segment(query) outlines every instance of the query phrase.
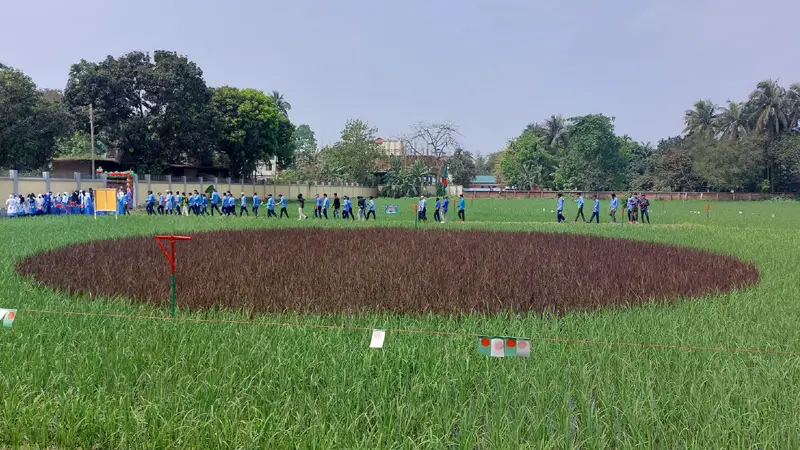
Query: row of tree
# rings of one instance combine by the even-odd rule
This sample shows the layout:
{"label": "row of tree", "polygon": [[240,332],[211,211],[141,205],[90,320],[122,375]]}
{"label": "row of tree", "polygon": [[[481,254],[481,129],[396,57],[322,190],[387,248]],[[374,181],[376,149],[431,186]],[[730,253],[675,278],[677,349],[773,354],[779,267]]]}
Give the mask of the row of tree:
{"label": "row of tree", "polygon": [[96,133],[94,150],[98,157],[112,150],[124,166],[157,174],[172,166],[226,167],[233,176],[249,176],[260,162],[276,155],[280,164],[290,165],[294,154],[293,141],[294,127],[287,117],[290,105],[277,90],[268,95],[258,90],[207,86],[200,68],[185,57],[169,51],[157,51],[152,54],[132,52],[117,58],[110,56],[98,63],[83,60],[71,67],[65,91],[38,89],[32,80],[22,72],[6,66],[0,67],[0,166],[33,171],[47,167],[52,159],[60,156],[91,157],[90,132]]}
{"label": "row of tree", "polygon": [[553,116],[543,122],[530,124],[518,137],[510,140],[503,151],[475,159],[479,173],[495,173],[504,184],[527,190],[533,186],[560,189],[592,190],[651,189],[670,191],[729,190],[759,191],[795,190],[800,171],[800,83],[784,88],[775,79],[759,82],[746,101],[739,103],[729,101],[724,108],[708,100],[700,100],[684,115],[686,127],[682,135],[661,140],[655,148],[649,143],[636,142],[626,135],[620,137],[614,133],[614,119],[600,114],[568,118]]}

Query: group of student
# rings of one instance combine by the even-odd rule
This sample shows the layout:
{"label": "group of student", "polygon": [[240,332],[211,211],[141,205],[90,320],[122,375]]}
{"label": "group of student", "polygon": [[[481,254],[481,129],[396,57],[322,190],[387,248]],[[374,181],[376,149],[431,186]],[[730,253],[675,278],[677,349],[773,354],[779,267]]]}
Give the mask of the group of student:
{"label": "group of student", "polygon": [[[262,205],[262,200],[256,192],[249,199],[243,191],[238,199],[229,191],[220,193],[215,190],[209,194],[201,194],[196,190],[191,193],[167,191],[165,194],[148,191],[145,203],[147,215],[197,215],[202,216],[209,215],[213,216],[216,211],[219,215],[230,216],[249,216],[251,207],[255,217],[259,217],[259,209]],[[333,194],[332,203],[326,192],[321,195],[316,194],[313,217],[328,220],[328,209],[333,209],[333,218],[338,218],[355,220],[356,214],[353,210],[353,203],[348,196],[339,197],[337,193]],[[287,197],[280,193],[276,199],[269,193],[265,201],[267,213],[267,218],[289,218]],[[358,220],[369,220],[370,216],[377,221],[375,202],[372,196],[368,198],[357,196]],[[298,208],[298,220],[309,218],[304,213],[305,199],[301,193],[297,195]],[[280,213],[275,213],[276,207],[280,207]]]}
{"label": "group of student", "polygon": [[60,214],[63,214],[63,208],[69,207],[76,208],[82,213],[87,214],[93,212],[93,189],[86,190],[76,190],[71,193],[63,192],[62,194],[49,192],[42,194],[35,194],[31,193],[26,196],[19,194],[11,194],[6,201],[6,213],[8,217],[15,217]]}
{"label": "group of student", "polygon": [[[441,223],[445,223],[450,201],[446,195],[441,199],[436,196],[434,208],[434,221]],[[427,198],[423,195],[421,195],[417,205],[417,220],[421,222],[427,222]],[[458,217],[461,222],[465,221],[465,201],[462,194],[459,194],[459,200],[457,205],[458,211]]]}
{"label": "group of student", "polygon": [[[649,200],[644,192],[641,197],[635,192],[630,194],[624,206],[627,212],[628,219],[628,223],[638,223],[641,214],[641,223],[645,222],[650,223],[649,214]],[[612,193],[609,208],[609,215],[613,223],[617,222],[616,214],[619,207],[619,200],[614,192]],[[595,193],[593,196],[593,207],[592,214],[588,223],[592,223],[596,218],[596,223],[600,224],[600,201]],[[557,203],[557,223],[567,222],[563,215],[564,205],[564,199],[563,194],[559,193]],[[578,210],[575,219],[576,223],[579,218],[584,222],[586,222],[583,211],[584,205],[584,200],[582,195],[579,191],[576,201]]]}

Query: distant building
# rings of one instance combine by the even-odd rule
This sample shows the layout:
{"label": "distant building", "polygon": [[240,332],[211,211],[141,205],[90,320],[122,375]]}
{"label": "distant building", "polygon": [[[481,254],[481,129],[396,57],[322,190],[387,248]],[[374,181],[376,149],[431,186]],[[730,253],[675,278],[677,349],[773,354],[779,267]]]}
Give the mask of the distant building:
{"label": "distant building", "polygon": [[464,191],[498,191],[502,190],[502,185],[500,184],[495,176],[479,175],[480,176],[475,176],[471,183],[467,186],[464,187]]}
{"label": "distant building", "polygon": [[405,154],[403,143],[401,140],[386,140],[380,137],[375,140],[376,143],[378,143],[381,150],[385,155],[390,156],[404,156]]}
{"label": "distant building", "polygon": [[277,157],[273,156],[269,161],[263,161],[258,164],[255,171],[255,176],[256,180],[261,180],[265,179],[274,178],[277,174]]}

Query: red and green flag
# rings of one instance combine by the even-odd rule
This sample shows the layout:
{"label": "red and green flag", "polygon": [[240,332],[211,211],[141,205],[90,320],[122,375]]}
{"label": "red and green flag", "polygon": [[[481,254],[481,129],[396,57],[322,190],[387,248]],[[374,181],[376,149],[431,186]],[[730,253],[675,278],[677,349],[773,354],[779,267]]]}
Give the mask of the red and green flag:
{"label": "red and green flag", "polygon": [[447,172],[447,165],[444,165],[443,174],[442,184],[443,188],[443,196],[447,194],[448,177]]}
{"label": "red and green flag", "polygon": [[0,319],[4,327],[11,327],[15,318],[17,310],[13,309],[0,309]]}
{"label": "red and green flag", "polygon": [[481,355],[493,357],[530,357],[531,348],[530,339],[502,336],[480,336],[478,339],[478,350]]}

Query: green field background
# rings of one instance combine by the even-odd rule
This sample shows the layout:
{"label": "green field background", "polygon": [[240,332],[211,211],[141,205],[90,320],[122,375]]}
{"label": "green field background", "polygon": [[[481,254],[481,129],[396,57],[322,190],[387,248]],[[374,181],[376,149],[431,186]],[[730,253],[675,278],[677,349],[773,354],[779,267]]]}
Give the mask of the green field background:
{"label": "green field background", "polygon": [[[413,226],[412,199],[378,202],[378,222],[268,220],[264,218],[150,217],[140,214],[122,218],[54,217],[3,220],[0,224],[0,307],[20,309],[13,328],[0,328],[0,448],[316,448],[377,449],[400,448],[800,448],[800,356],[759,353],[647,348],[619,345],[548,342],[535,339],[573,339],[687,346],[744,347],[800,352],[800,253],[800,204],[789,202],[714,202],[707,217],[703,201],[652,202],[651,225],[609,224],[604,201],[601,225],[574,223],[575,203],[568,199],[565,214],[571,223],[555,224],[554,200],[510,199],[467,200],[467,223],[457,223],[453,207],[446,224],[422,223],[417,229],[534,231],[578,233],[653,241],[707,249],[755,263],[761,274],[761,284],[742,292],[658,305],[571,314],[559,319],[535,315],[450,317],[344,316],[257,316],[254,321],[342,325],[389,329],[383,350],[369,350],[369,331],[224,323],[203,323],[42,313],[25,309],[169,317],[169,306],[132,305],[126,299],[98,299],[54,293],[16,275],[13,264],[24,256],[75,242],[132,235],[175,234],[232,228],[321,227]],[[477,354],[475,338],[395,332],[393,328],[519,336],[534,338],[531,358],[492,359]],[[638,254],[612,263],[626,267],[632,276],[659,277],[645,268],[659,254]],[[191,314],[178,311],[178,318],[250,320],[238,311],[212,311]],[[102,271],[102,257],[126,258],[120,254],[85,258],[85,271]],[[152,283],[168,283],[167,262],[152,269]],[[338,289],[357,280],[339,280],[331,272],[321,289]],[[401,214],[388,216],[382,211],[384,203],[398,203]],[[378,247],[344,253],[354,259],[362,251],[381,252]]]}

